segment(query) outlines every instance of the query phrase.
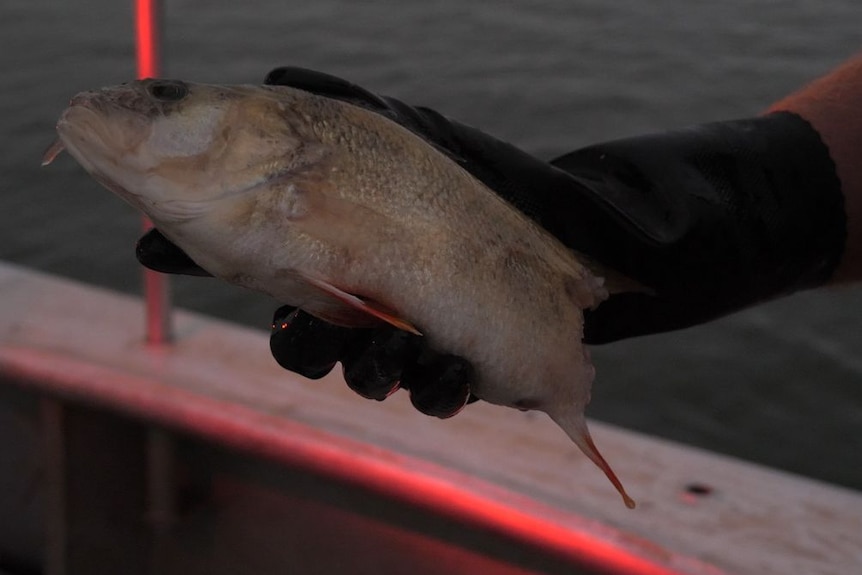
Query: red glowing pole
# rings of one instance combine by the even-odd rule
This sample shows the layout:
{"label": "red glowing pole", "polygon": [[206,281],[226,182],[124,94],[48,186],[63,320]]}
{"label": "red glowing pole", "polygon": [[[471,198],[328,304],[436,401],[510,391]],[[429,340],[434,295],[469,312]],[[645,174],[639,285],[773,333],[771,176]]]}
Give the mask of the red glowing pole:
{"label": "red glowing pole", "polygon": [[[160,73],[160,11],[161,5],[160,0],[135,0],[136,47],[137,77],[141,79],[145,78],[158,77]],[[166,344],[172,339],[171,316],[171,302],[169,284],[167,276],[150,270],[144,270],[144,294],[146,305],[146,341],[151,344]],[[145,217],[143,225],[145,231],[151,228],[153,224]]]}
{"label": "red glowing pole", "polygon": [[138,78],[157,77],[159,73],[160,55],[159,46],[160,42],[159,29],[160,0],[135,0],[136,43],[137,69]]}
{"label": "red glowing pole", "polygon": [[[174,444],[168,432],[161,428],[151,426],[147,435],[147,515],[154,535],[151,572],[158,573],[164,563],[169,528],[175,516],[175,499],[176,487],[174,469]],[[160,77],[160,30],[161,0],[135,0],[137,75],[139,79]],[[146,339],[150,345],[166,345],[172,340],[171,301],[168,276],[145,268],[144,273],[144,294],[146,305]],[[143,217],[143,227],[145,231],[153,227],[150,219]]]}

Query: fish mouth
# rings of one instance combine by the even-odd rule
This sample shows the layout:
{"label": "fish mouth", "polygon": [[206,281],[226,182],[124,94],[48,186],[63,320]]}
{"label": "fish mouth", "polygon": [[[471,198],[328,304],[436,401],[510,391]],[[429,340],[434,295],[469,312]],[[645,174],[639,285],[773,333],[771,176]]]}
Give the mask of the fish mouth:
{"label": "fish mouth", "polygon": [[[143,94],[133,86],[124,86],[120,89],[109,89],[81,92],[72,97],[67,108],[62,113],[56,125],[56,129],[59,139],[47,149],[42,159],[43,165],[48,165],[65,149],[81,163],[83,156],[92,156],[92,161],[102,156],[116,164],[119,158],[134,151],[150,132],[151,119],[157,112]],[[85,167],[88,162],[82,162]]]}
{"label": "fish mouth", "polygon": [[56,125],[57,139],[47,148],[42,158],[42,167],[50,164],[65,150],[100,184],[136,207],[141,199],[118,182],[126,158],[132,155],[149,133],[149,125],[146,118],[140,114],[115,106],[99,97],[99,92],[84,92],[73,97],[68,108],[63,112]]}
{"label": "fish mouth", "polygon": [[99,113],[87,106],[77,103],[73,98],[73,103],[63,112],[56,125],[57,139],[46,151],[42,159],[42,166],[50,164],[66,149],[88,172],[92,173],[95,169],[95,163],[98,159],[107,158],[115,147],[114,142],[120,134],[111,134],[107,124]]}
{"label": "fish mouth", "polygon": [[42,168],[49,165],[67,148],[65,133],[69,131],[70,122],[68,117],[71,115],[80,114],[75,108],[85,108],[92,107],[95,94],[94,92],[82,92],[72,97],[67,108],[62,114],[56,125],[55,129],[57,133],[57,137],[45,151],[42,157],[41,164]]}
{"label": "fish mouth", "polygon": [[[104,187],[121,197],[125,198],[130,201],[135,195],[106,176],[94,170],[89,172],[93,178]],[[43,155],[41,166],[44,167],[50,165],[66,148],[62,138],[58,137],[47,149]]]}

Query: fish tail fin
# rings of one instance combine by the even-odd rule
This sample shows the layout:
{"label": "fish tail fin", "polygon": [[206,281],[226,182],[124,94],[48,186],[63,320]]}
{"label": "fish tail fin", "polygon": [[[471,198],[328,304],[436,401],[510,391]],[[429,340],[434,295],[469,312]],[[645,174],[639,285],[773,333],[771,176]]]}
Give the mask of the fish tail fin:
{"label": "fish tail fin", "polygon": [[626,492],[622,484],[610,466],[596,447],[589,432],[583,412],[578,412],[574,406],[568,406],[563,411],[548,413],[553,421],[558,424],[583,452],[607,477],[621,496],[627,508],[631,509],[635,508],[636,503]]}

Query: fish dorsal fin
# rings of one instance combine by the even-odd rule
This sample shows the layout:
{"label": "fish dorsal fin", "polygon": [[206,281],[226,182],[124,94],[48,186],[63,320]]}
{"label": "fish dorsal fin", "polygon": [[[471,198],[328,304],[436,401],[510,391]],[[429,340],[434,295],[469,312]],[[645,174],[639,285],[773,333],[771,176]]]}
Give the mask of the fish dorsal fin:
{"label": "fish dorsal fin", "polygon": [[635,508],[636,503],[626,492],[622,484],[612,469],[596,447],[589,432],[583,412],[574,405],[569,404],[559,409],[547,413],[555,421],[578,446],[583,452],[606,476],[620,494],[626,506],[630,509]]}
{"label": "fish dorsal fin", "polygon": [[344,291],[326,281],[303,274],[300,274],[304,281],[318,288],[352,308],[377,318],[399,329],[421,336],[421,332],[412,324],[381,304]]}
{"label": "fish dorsal fin", "polygon": [[603,286],[610,295],[629,292],[642,293],[653,295],[654,290],[603,264],[594,259],[579,252],[575,252],[577,259],[594,275],[604,280]]}

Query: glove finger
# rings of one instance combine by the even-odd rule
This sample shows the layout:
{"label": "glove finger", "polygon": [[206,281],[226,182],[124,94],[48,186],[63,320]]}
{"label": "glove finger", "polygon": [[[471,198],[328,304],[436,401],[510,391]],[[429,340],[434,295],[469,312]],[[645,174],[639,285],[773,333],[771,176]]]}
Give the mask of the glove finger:
{"label": "glove finger", "polygon": [[319,379],[331,371],[340,357],[354,330],[330,324],[291,306],[284,306],[275,311],[270,339],[270,349],[275,360],[285,369],[311,379]]}
{"label": "glove finger", "polygon": [[153,228],[147,232],[138,240],[135,251],[138,261],[147,268],[163,273],[187,275],[205,277],[212,277],[209,273],[198,266],[184,251],[162,235],[157,229]]}
{"label": "glove finger", "polygon": [[470,388],[475,379],[475,373],[471,364],[463,358],[452,355],[440,355],[427,351],[418,361],[407,367],[403,376],[402,383],[405,388],[409,388],[411,401],[415,408],[423,413],[441,418],[452,417],[462,410],[471,399]]}
{"label": "glove finger", "polygon": [[341,359],[343,365],[345,380],[349,387],[361,396],[379,401],[384,399],[400,387],[404,366],[415,361],[419,354],[421,337],[403,331],[390,328],[381,328],[373,330],[362,330],[365,334],[355,337],[349,342]]}

